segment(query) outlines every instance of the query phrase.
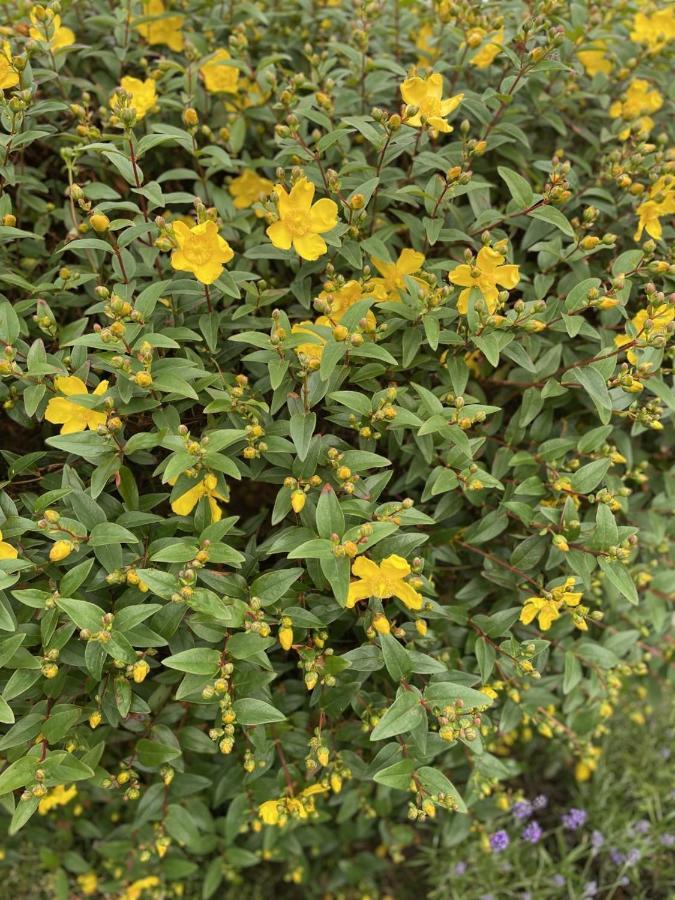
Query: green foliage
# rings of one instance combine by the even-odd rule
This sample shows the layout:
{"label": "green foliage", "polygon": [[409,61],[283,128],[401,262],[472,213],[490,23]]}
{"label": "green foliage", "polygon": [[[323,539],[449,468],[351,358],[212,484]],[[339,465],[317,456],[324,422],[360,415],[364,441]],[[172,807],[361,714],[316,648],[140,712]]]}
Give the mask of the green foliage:
{"label": "green foliage", "polygon": [[354,897],[388,887],[385,870],[430,841],[445,849],[486,824],[539,759],[552,779],[572,768],[581,783],[594,777],[607,724],[636,675],[652,709],[668,688],[668,603],[672,589],[670,423],[675,401],[672,384],[674,159],[671,141],[673,11],[543,0],[532,3],[315,2],[291,0],[176,5],[90,2],[8,7],[0,65],[0,402],[0,808],[10,847],[49,847],[58,833],[58,853],[41,855],[56,896],[219,896],[256,877],[273,889]]}

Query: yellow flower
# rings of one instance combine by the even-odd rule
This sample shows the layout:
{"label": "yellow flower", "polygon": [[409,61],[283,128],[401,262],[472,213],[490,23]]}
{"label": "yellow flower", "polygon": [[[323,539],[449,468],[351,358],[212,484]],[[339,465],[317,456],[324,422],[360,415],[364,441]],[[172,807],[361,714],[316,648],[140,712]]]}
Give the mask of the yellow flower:
{"label": "yellow flower", "polygon": [[[327,304],[329,308],[327,314],[328,318],[333,321],[339,323],[347,311],[356,303],[365,298],[362,286],[357,280],[351,280],[335,291],[322,291],[317,298]],[[376,320],[374,314],[369,310],[364,317],[366,321],[368,330],[373,331],[376,326]]]}
{"label": "yellow flower", "polygon": [[327,198],[323,198],[312,204],[316,186],[303,176],[293,187],[289,195],[281,184],[274,185],[278,198],[278,208],[279,220],[270,225],[266,232],[275,247],[286,250],[292,246],[301,258],[307,260],[315,260],[327,252],[327,245],[320,235],[331,230],[337,223],[338,206],[335,202]]}
{"label": "yellow flower", "polygon": [[632,121],[644,115],[658,111],[663,106],[663,98],[661,94],[656,88],[652,88],[646,79],[633,79],[622,96],[622,100],[616,101],[609,107],[609,113],[612,118],[622,118],[628,121]]}
{"label": "yellow flower", "polygon": [[10,544],[4,541],[3,538],[2,531],[0,531],[0,560],[9,559],[16,559],[18,556],[18,551]]}
{"label": "yellow flower", "polygon": [[419,65],[427,65],[439,57],[441,48],[429,42],[434,36],[434,28],[429,24],[424,24],[419,28],[415,45],[420,54]]}
{"label": "yellow flower", "polygon": [[[230,183],[229,190],[234,199],[234,205],[236,209],[245,209],[262,200],[270,194],[274,188],[273,182],[260,176],[253,170],[247,169]],[[256,210],[256,216],[260,217],[265,214],[260,210]]]}
{"label": "yellow flower", "polygon": [[424,123],[443,133],[450,133],[453,129],[445,118],[459,106],[463,98],[464,94],[458,94],[448,99],[442,100],[443,88],[443,79],[441,74],[433,73],[425,79],[417,76],[406,79],[401,86],[401,94],[405,103],[418,108],[418,112],[413,116],[405,120],[405,124],[415,127],[422,127],[422,118],[426,119]]}
{"label": "yellow flower", "polygon": [[306,503],[306,495],[304,491],[297,489],[292,492],[291,497],[291,504],[293,511],[297,514],[301,512]]}
{"label": "yellow flower", "polygon": [[[126,76],[121,79],[120,86],[124,91],[131,95],[131,101],[130,106],[134,108],[138,120],[142,120],[151,109],[157,104],[156,81],[151,78],[142,81],[136,77]],[[113,111],[117,111],[120,107],[120,94],[116,92],[111,95],[110,106]]]}
{"label": "yellow flower", "polygon": [[8,41],[4,41],[0,49],[0,90],[6,90],[19,84],[19,76],[13,65],[13,60],[10,45]]}
{"label": "yellow flower", "polygon": [[453,284],[466,288],[460,294],[457,305],[458,312],[466,315],[471,288],[475,287],[479,289],[491,314],[497,310],[498,292],[498,285],[508,289],[515,288],[520,279],[518,265],[503,265],[505,257],[492,248],[484,246],[479,252],[475,261],[471,264],[460,264],[447,276]]}
{"label": "yellow flower", "polygon": [[137,24],[135,28],[150,45],[164,44],[174,51],[179,52],[183,50],[184,42],[182,27],[185,18],[179,15],[173,16],[164,16],[167,10],[162,0],[148,0],[143,5],[143,17],[153,16],[158,17],[151,21]]}
{"label": "yellow flower", "polygon": [[96,893],[98,886],[98,879],[96,873],[92,871],[82,874],[77,877],[77,882],[81,891],[84,896],[91,896]]}
{"label": "yellow flower", "polygon": [[278,825],[283,828],[289,817],[302,820],[306,820],[316,809],[314,797],[328,791],[328,787],[321,784],[314,784],[304,789],[298,797],[283,797],[266,801],[258,806],[258,815],[266,825]]}
{"label": "yellow flower", "polygon": [[227,241],[218,234],[218,228],[215,222],[209,221],[189,227],[180,220],[173,223],[173,232],[179,247],[171,255],[171,264],[175,270],[191,272],[201,283],[209,285],[215,282],[223,272],[224,264],[232,260],[234,253]]}
{"label": "yellow flower", "polygon": [[652,53],[658,52],[670,42],[675,40],[675,9],[672,5],[661,9],[654,10],[651,14],[643,12],[636,13],[633,23],[633,29],[630,35],[632,41],[645,44]]}
{"label": "yellow flower", "polygon": [[[54,379],[55,389],[65,396],[52,398],[48,403],[45,413],[45,419],[50,423],[62,425],[59,433],[66,434],[84,431],[88,428],[95,431],[99,425],[105,425],[108,414],[79,405],[67,397],[88,396],[88,391],[86,385],[79,377],[71,376],[59,376]],[[105,380],[100,382],[93,392],[93,396],[101,396],[107,391],[109,382]]]}
{"label": "yellow flower", "polygon": [[[647,309],[642,309],[632,318],[631,323],[639,339],[645,332],[645,325],[648,320],[652,323],[648,335],[666,334],[670,323],[675,319],[675,310],[667,304],[662,304],[650,313]],[[622,347],[637,339],[626,334],[615,336],[614,342],[617,347]],[[637,364],[638,358],[634,348],[630,348],[627,352],[627,357],[632,366]]]}
{"label": "yellow flower", "polygon": [[40,800],[38,807],[38,811],[40,815],[45,815],[54,808],[67,805],[77,794],[77,788],[72,784],[68,789],[63,785],[56,786]]}
{"label": "yellow flower", "polygon": [[352,572],[359,580],[350,583],[346,606],[351,609],[358,601],[372,597],[382,599],[399,598],[409,609],[418,610],[422,607],[422,596],[410,585],[404,579],[411,574],[411,569],[406,560],[397,555],[390,555],[378,564],[364,556],[357,557],[352,566]]}
{"label": "yellow flower", "polygon": [[238,89],[239,68],[225,64],[232,58],[226,49],[219,49],[200,66],[199,70],[202,76],[206,90],[212,93],[236,93]]}
{"label": "yellow flower", "polygon": [[291,330],[293,334],[306,334],[311,336],[316,340],[297,345],[294,349],[298,356],[307,358],[308,361],[320,361],[326,344],[326,338],[319,334],[307,326],[318,325],[330,325],[329,320],[325,317],[319,317],[314,323],[310,321],[304,321],[293,325]]}
{"label": "yellow flower", "polygon": [[142,659],[133,664],[132,673],[133,681],[138,684],[142,683],[150,670],[150,666],[146,660]]}
{"label": "yellow flower", "polygon": [[156,876],[147,876],[134,882],[126,888],[124,892],[120,895],[119,900],[140,900],[142,894],[146,890],[160,885],[160,879]]}
{"label": "yellow flower", "polygon": [[225,497],[217,491],[218,479],[214,474],[209,473],[193,487],[188,490],[171,503],[172,510],[176,515],[185,516],[189,515],[197,504],[203,497],[207,498],[213,523],[220,521],[222,517],[222,511],[217,501],[227,502]]}
{"label": "yellow flower", "polygon": [[634,237],[636,241],[640,240],[644,229],[654,240],[659,240],[662,236],[662,229],[660,217],[675,214],[675,175],[665,175],[658,179],[650,189],[649,198],[638,206],[637,211],[639,218],[638,227]]}
{"label": "yellow flower", "polygon": [[51,51],[55,53],[72,45],[75,41],[75,34],[70,28],[61,25],[61,19],[60,15],[54,15],[50,22],[48,17],[43,21],[38,20],[35,8],[30,11],[30,19],[33,27],[29,28],[29,36],[34,40],[42,42],[47,42]]}
{"label": "yellow flower", "polygon": [[278,639],[281,646],[286,652],[291,649],[293,643],[294,635],[291,621],[287,616],[282,619],[281,625],[278,631]]}
{"label": "yellow flower", "polygon": [[425,261],[425,255],[411,249],[404,249],[400,254],[396,262],[391,263],[375,257],[371,258],[373,264],[382,277],[375,277],[371,281],[375,298],[379,301],[400,301],[402,292],[407,292],[406,276],[411,276],[423,293],[427,288],[427,284],[422,279],[414,277],[414,273],[419,272]]}
{"label": "yellow flower", "polygon": [[610,74],[613,68],[613,62],[606,57],[607,45],[605,41],[599,40],[590,44],[586,50],[581,50],[577,52],[577,56],[584,68],[587,74],[592,77],[599,73]]}
{"label": "yellow flower", "polygon": [[542,597],[531,597],[526,600],[520,614],[520,621],[526,624],[531,623],[537,617],[540,628],[544,631],[549,630],[553,622],[560,617],[559,604],[553,600],[548,600]]}
{"label": "yellow flower", "polygon": [[481,69],[487,68],[501,52],[503,48],[504,38],[504,30],[502,28],[497,31],[487,36],[488,40],[480,48],[469,60],[471,64]]}
{"label": "yellow flower", "polygon": [[373,617],[372,625],[376,632],[380,634],[389,634],[391,630],[391,626],[389,621],[385,615],[380,612]]}
{"label": "yellow flower", "polygon": [[49,558],[51,562],[59,562],[67,558],[72,553],[75,548],[75,544],[69,540],[62,539],[56,541],[50,549]]}

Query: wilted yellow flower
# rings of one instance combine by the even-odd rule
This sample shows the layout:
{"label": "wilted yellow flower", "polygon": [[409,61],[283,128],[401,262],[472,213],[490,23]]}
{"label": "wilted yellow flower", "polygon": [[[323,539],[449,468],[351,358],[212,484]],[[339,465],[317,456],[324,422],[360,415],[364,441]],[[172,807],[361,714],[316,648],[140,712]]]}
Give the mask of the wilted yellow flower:
{"label": "wilted yellow flower", "polygon": [[279,220],[268,226],[266,233],[276,248],[287,250],[292,247],[303,260],[314,260],[327,253],[327,245],[320,235],[329,231],[337,225],[338,206],[335,202],[327,198],[323,198],[312,204],[316,187],[304,176],[295,183],[289,195],[281,184],[274,185],[277,197]]}
{"label": "wilted yellow flower", "polygon": [[591,43],[587,49],[578,51],[577,56],[584,68],[587,74],[592,77],[599,73],[610,74],[613,68],[613,62],[606,56],[607,46],[605,41],[599,40]]}
{"label": "wilted yellow flower", "polygon": [[19,75],[13,65],[13,59],[9,42],[4,40],[0,48],[0,90],[6,90],[19,84]]}
{"label": "wilted yellow flower", "polygon": [[18,557],[18,551],[10,544],[3,540],[2,530],[0,533],[0,560],[7,559],[14,559]]}
{"label": "wilted yellow flower", "polygon": [[401,94],[405,103],[418,108],[418,112],[413,116],[405,120],[405,124],[415,127],[422,127],[423,122],[438,131],[449,134],[453,129],[445,119],[460,105],[464,95],[459,94],[447,99],[442,100],[443,88],[443,79],[441,74],[434,73],[425,78],[417,76],[406,79],[401,86]]}
{"label": "wilted yellow flower", "polygon": [[96,710],[89,715],[88,723],[90,727],[94,730],[101,724],[102,720],[102,715],[100,711]]}
{"label": "wilted yellow flower", "polygon": [[516,286],[520,280],[519,267],[513,264],[503,265],[505,257],[494,249],[489,247],[483,247],[479,252],[475,260],[470,264],[461,264],[451,271],[448,276],[451,283],[464,287],[458,299],[457,307],[459,314],[467,314],[470,291],[474,287],[479,289],[486,303],[490,313],[496,312],[499,291],[498,285],[510,290]]}
{"label": "wilted yellow flower", "polygon": [[38,806],[38,811],[40,815],[45,815],[54,808],[67,805],[77,794],[77,788],[73,785],[67,788],[63,785],[56,786],[41,799]]}
{"label": "wilted yellow flower", "polygon": [[219,49],[202,64],[199,69],[203,79],[206,90],[212,93],[236,93],[238,89],[239,68],[226,63],[232,58],[226,49]]}
{"label": "wilted yellow flower", "polygon": [[411,249],[403,249],[395,263],[388,262],[376,257],[371,258],[373,264],[382,277],[371,279],[373,294],[378,301],[400,301],[402,292],[408,291],[406,283],[406,276],[412,277],[415,282],[422,292],[426,291],[428,286],[422,279],[414,277],[415,273],[419,272],[425,261],[425,255]]}
{"label": "wilted yellow flower", "polygon": [[72,45],[75,41],[75,34],[71,29],[61,24],[61,19],[60,15],[54,15],[51,19],[47,18],[41,22],[37,17],[37,13],[34,7],[30,12],[30,18],[32,26],[29,30],[29,36],[34,40],[42,42],[47,42],[51,51],[55,53],[60,51]]}
{"label": "wilted yellow flower", "polygon": [[98,884],[98,879],[96,873],[90,870],[89,872],[82,874],[77,877],[77,882],[81,892],[85,896],[92,896],[97,892]]}
{"label": "wilted yellow flower", "polygon": [[224,264],[232,260],[234,253],[227,241],[219,235],[216,223],[211,220],[189,227],[179,219],[173,223],[173,232],[179,247],[171,254],[171,264],[175,270],[191,272],[202,284],[210,285],[215,282],[223,272]]}
{"label": "wilted yellow flower", "polygon": [[176,515],[185,516],[189,515],[197,504],[203,497],[207,498],[213,523],[220,521],[222,517],[222,511],[217,501],[227,502],[225,497],[218,492],[218,479],[214,474],[209,473],[193,487],[188,490],[171,503],[171,508]]}
{"label": "wilted yellow flower", "polygon": [[[55,389],[65,396],[52,398],[47,405],[44,418],[50,423],[62,425],[59,433],[68,434],[83,431],[87,429],[95,430],[101,425],[106,425],[107,413],[97,411],[78,404],[67,397],[88,396],[88,391],[86,385],[78,376],[59,376],[54,379]],[[109,384],[107,380],[102,380],[93,391],[93,395],[98,396],[105,394]]]}
{"label": "wilted yellow flower", "polygon": [[[503,48],[504,38],[504,29],[500,28],[498,31],[488,34],[484,32],[484,42],[475,54],[471,56],[469,62],[476,67],[480,69],[487,68],[501,52]],[[482,31],[482,29],[476,29],[476,31]]]}
{"label": "wilted yellow flower", "polygon": [[[642,309],[632,318],[631,323],[638,337],[644,336],[646,323],[649,319],[651,325],[649,335],[666,333],[669,325],[675,318],[675,310],[669,304],[662,304],[650,312],[646,309]],[[614,342],[617,347],[622,347],[636,339],[627,334],[615,336]],[[630,348],[627,352],[627,357],[632,366],[637,364],[638,358],[634,348]]]}
{"label": "wilted yellow flower", "polygon": [[294,349],[297,355],[301,357],[305,357],[310,361],[320,361],[327,339],[308,326],[317,325],[330,326],[330,321],[325,317],[319,317],[314,323],[310,321],[304,321],[293,325],[291,330],[293,334],[306,334],[311,336],[315,340],[297,345]]}
{"label": "wilted yellow flower", "polygon": [[137,24],[136,29],[150,45],[164,44],[176,52],[182,51],[184,47],[182,28],[184,17],[180,15],[164,15],[167,11],[162,0],[147,0],[143,5],[143,17],[157,17],[153,20]]}
{"label": "wilted yellow flower", "polygon": [[652,13],[636,12],[633,23],[633,29],[630,34],[631,39],[636,42],[645,44],[652,53],[658,52],[670,42],[675,40],[675,7],[670,5],[660,9],[655,9]]}
{"label": "wilted yellow flower", "polygon": [[49,559],[53,562],[59,562],[67,558],[72,553],[76,546],[72,541],[64,539],[56,541],[52,546],[49,553]]}
{"label": "wilted yellow flower", "polygon": [[635,240],[640,240],[644,229],[651,237],[658,241],[662,236],[662,226],[660,221],[661,217],[675,214],[675,175],[665,175],[658,179],[652,186],[649,193],[649,198],[638,206],[637,211],[639,218],[638,227],[634,236]]}
{"label": "wilted yellow flower", "polygon": [[[150,78],[143,81],[134,77],[126,76],[121,79],[120,87],[132,96],[130,106],[134,108],[138,120],[142,120],[151,109],[156,105],[157,99],[155,79]],[[118,111],[120,107],[120,94],[116,92],[111,95],[110,106],[113,111]]]}
{"label": "wilted yellow flower", "polygon": [[[275,187],[270,180],[260,176],[253,169],[247,169],[230,183],[229,190],[234,199],[234,206],[238,209],[245,209],[262,200],[270,194]],[[265,214],[260,210],[256,210],[256,216],[260,217]]]}
{"label": "wilted yellow flower", "polygon": [[358,580],[350,583],[346,606],[351,609],[358,601],[372,597],[382,599],[398,598],[410,609],[419,610],[422,606],[422,596],[404,579],[411,574],[411,568],[405,559],[395,554],[387,557],[379,564],[363,556],[359,556],[352,565],[352,573]]}

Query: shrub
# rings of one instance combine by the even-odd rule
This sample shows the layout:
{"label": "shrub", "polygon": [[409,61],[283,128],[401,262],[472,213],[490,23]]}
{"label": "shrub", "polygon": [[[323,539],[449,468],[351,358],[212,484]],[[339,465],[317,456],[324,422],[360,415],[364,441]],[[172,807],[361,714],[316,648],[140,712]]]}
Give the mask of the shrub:
{"label": "shrub", "polygon": [[534,764],[553,779],[574,765],[578,780],[593,778],[607,721],[623,703],[623,682],[640,680],[640,701],[658,705],[667,670],[667,600],[672,581],[668,515],[673,493],[666,426],[675,404],[666,346],[673,329],[672,219],[675,187],[668,123],[673,10],[648,4],[377,2],[133,3],[7,6],[0,66],[2,149],[0,316],[3,481],[0,496],[1,795],[11,862],[20,845],[42,849],[57,896],[215,896],[261,871],[272,890],[356,895],[376,889],[382,873],[431,839],[446,847],[508,801],[523,771]]}

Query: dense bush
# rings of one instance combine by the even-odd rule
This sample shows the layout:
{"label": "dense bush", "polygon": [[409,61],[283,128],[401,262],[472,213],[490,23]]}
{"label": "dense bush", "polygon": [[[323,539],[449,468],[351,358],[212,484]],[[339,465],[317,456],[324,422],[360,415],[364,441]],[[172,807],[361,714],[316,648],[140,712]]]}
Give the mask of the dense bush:
{"label": "dense bush", "polygon": [[6,863],[49,868],[53,897],[221,896],[260,876],[273,892],[353,897],[391,889],[391,866],[409,858],[413,866],[399,896],[413,896],[422,847],[452,847],[471,831],[497,852],[492,817],[509,807],[525,777],[593,779],[610,717],[630,700],[639,726],[668,693],[671,480],[668,425],[675,403],[667,345],[673,329],[675,157],[671,144],[675,7],[641,3],[318,0],[110,4],[97,0],[39,6],[6,3],[0,59],[0,164],[2,480],[0,484],[0,805],[7,833]]}

